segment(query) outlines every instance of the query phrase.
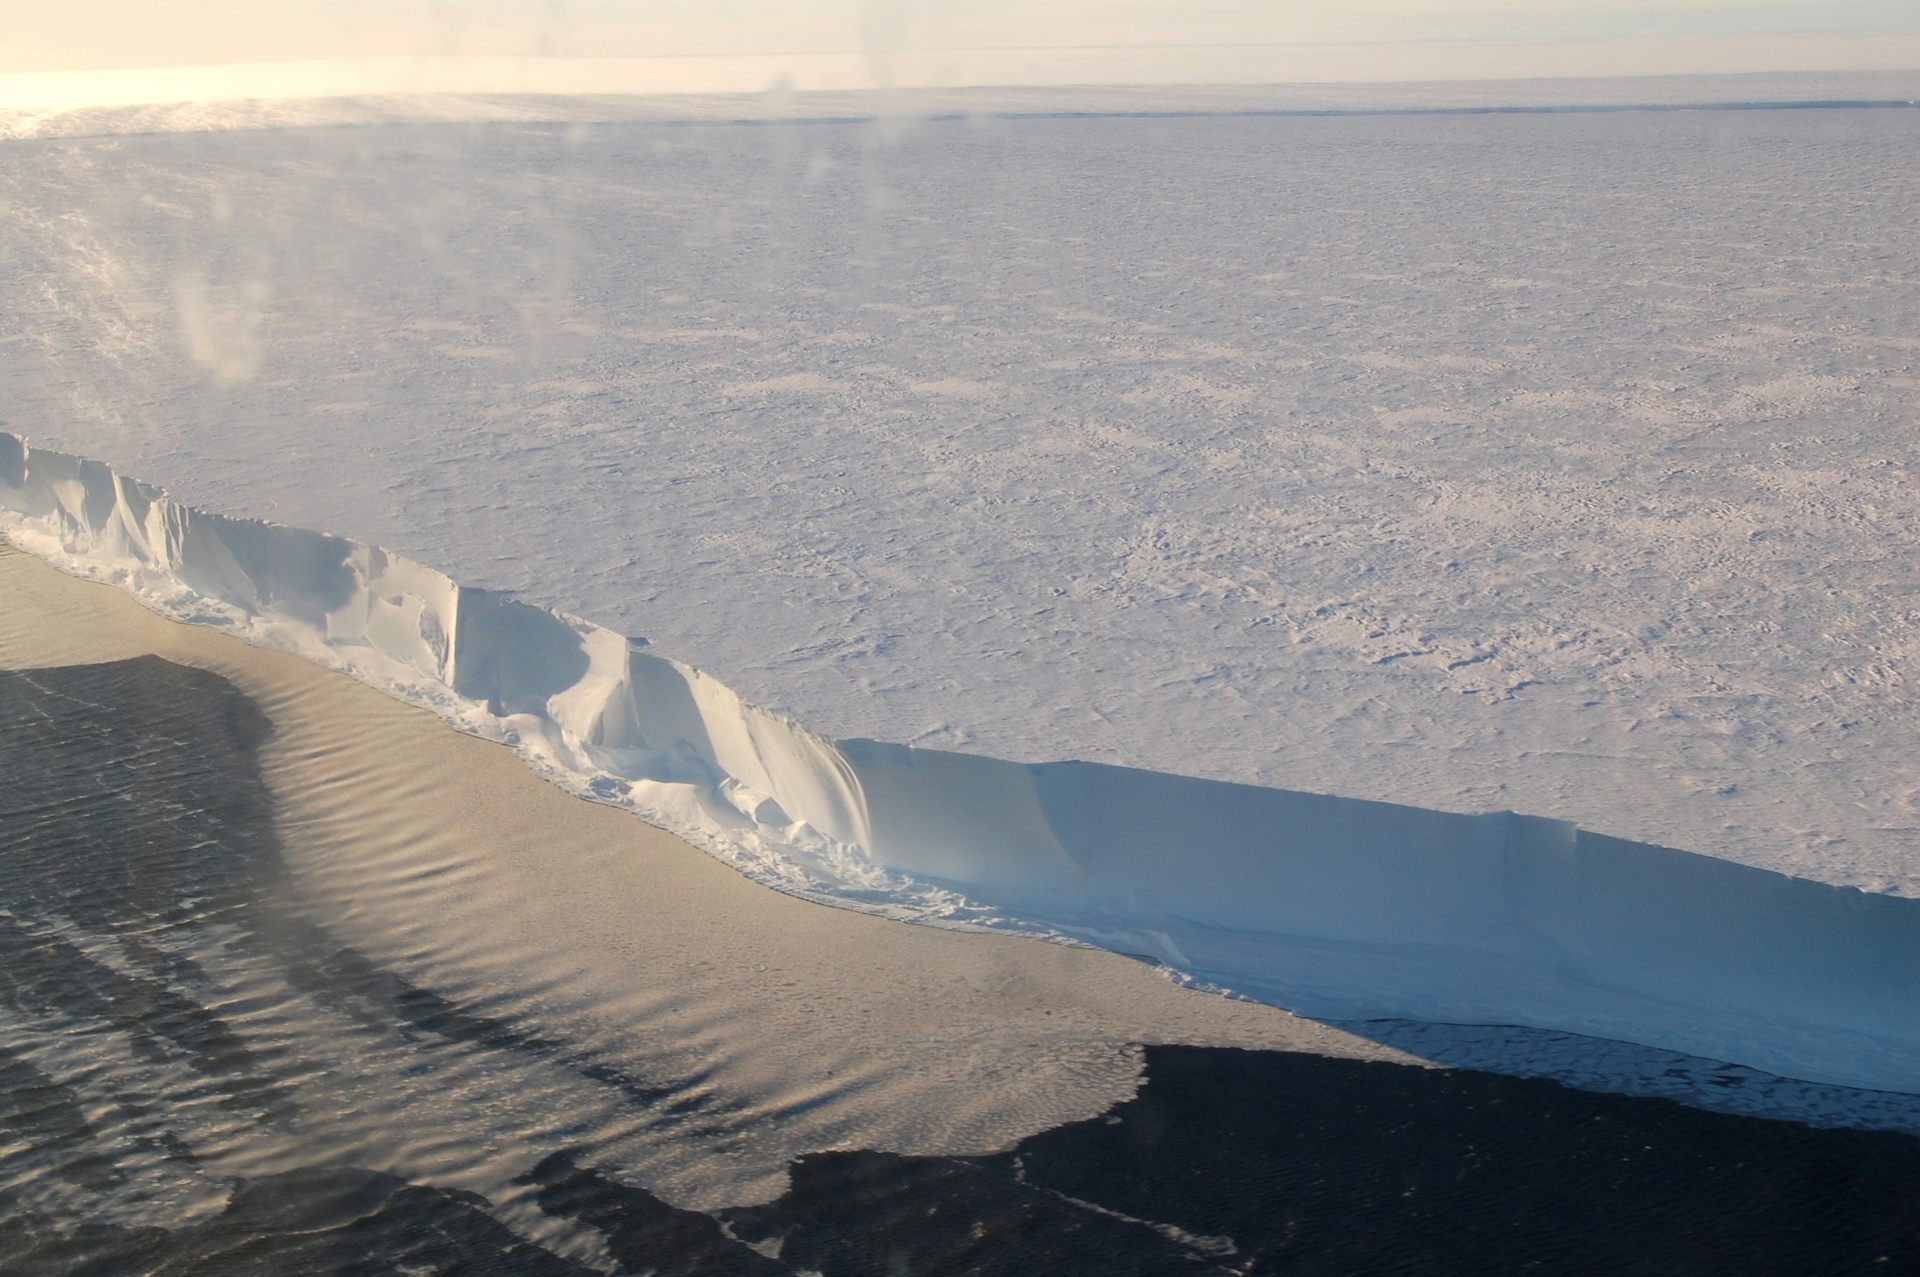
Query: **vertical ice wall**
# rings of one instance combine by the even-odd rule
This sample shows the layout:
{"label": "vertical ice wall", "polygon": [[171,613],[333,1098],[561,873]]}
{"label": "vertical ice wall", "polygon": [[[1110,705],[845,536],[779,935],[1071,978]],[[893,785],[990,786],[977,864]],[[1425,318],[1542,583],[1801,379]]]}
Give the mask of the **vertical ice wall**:
{"label": "vertical ice wall", "polygon": [[1508,1023],[1627,1039],[1837,1084],[1920,1091],[1920,900],[1871,895],[1508,813],[1466,815],[1080,763],[1025,764],[861,740],[834,742],[743,700],[712,677],[602,627],[457,582],[398,555],[338,537],[199,512],[95,462],[36,449],[0,432],[0,530],[67,569],[118,583],[161,612],[301,652],[435,710],[455,726],[514,744],[541,772],[585,795],[635,808],[771,885],[899,916],[1016,927],[1148,955],[1187,975],[1313,1015]]}

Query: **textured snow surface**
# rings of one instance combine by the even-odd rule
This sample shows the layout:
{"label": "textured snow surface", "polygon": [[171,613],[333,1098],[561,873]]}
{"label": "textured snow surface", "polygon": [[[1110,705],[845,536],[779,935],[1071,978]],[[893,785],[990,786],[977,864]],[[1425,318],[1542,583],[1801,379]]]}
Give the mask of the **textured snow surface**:
{"label": "textured snow surface", "polygon": [[[8,142],[0,179],[0,419],[39,443],[110,461],[204,508],[336,531],[653,642],[822,732],[1032,760],[1071,758],[1450,810],[1505,808],[1827,881],[1920,895],[1920,765],[1913,674],[1920,647],[1915,405],[1920,401],[1920,111],[1889,109],[1357,118],[1081,118],[698,127],[652,123],[396,126]],[[1737,97],[1743,82],[1704,82],[1673,100]]]}
{"label": "textured snow surface", "polygon": [[556,782],[683,832],[751,875],[788,890],[925,921],[1011,927],[1148,955],[1177,973],[1317,1016],[1508,1024],[1626,1039],[1842,1086],[1920,1090],[1920,901],[1825,885],[1505,812],[1473,816],[1079,763],[1031,765],[864,740],[834,742],[745,702],[710,677],[599,626],[458,584],[422,565],[342,538],[197,511],[91,461],[36,450],[0,433],[0,529],[58,564],[121,584],[164,613],[302,652],[439,712],[452,724],[509,744]]}

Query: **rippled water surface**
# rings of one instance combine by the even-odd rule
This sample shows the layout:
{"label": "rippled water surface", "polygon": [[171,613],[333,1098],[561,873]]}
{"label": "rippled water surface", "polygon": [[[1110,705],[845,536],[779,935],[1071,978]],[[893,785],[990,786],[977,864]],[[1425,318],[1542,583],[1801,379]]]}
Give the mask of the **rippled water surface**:
{"label": "rippled water surface", "polygon": [[1920,1273],[1920,1140],[1898,1133],[1818,1129],[1509,1077],[1271,1052],[1149,1047],[1142,1093],[1100,1118],[1047,1131],[995,1156],[931,1158],[850,1149],[800,1158],[779,1200],[704,1213],[680,1208],[608,1167],[595,1153],[636,1127],[698,1136],[721,1154],[756,1139],[752,1116],[703,1078],[603,1059],[518,1014],[457,1001],[395,975],[317,925],[283,864],[257,756],[271,726],[239,691],[212,674],[149,659],[0,674],[0,1253],[9,1272],[905,1274],[909,1273]]}

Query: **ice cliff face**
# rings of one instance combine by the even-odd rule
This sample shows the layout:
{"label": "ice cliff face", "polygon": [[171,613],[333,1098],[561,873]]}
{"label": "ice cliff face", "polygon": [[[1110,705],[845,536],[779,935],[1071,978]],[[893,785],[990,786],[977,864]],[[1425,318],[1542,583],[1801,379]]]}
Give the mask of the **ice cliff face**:
{"label": "ice cliff face", "polygon": [[1019,929],[1150,956],[1180,975],[1317,1016],[1516,1024],[1626,1039],[1839,1085],[1920,1091],[1920,901],[1816,883],[1508,812],[1468,815],[1081,763],[1025,764],[863,740],[833,741],[747,702],[701,671],[600,626],[455,581],[419,563],[339,537],[199,512],[95,462],[40,449],[0,432],[0,531],[66,570],[119,584],[159,612],[308,656],[436,711],[453,726],[513,745],[541,773],[581,795],[628,808],[687,837],[756,879],[796,894],[915,920]]}

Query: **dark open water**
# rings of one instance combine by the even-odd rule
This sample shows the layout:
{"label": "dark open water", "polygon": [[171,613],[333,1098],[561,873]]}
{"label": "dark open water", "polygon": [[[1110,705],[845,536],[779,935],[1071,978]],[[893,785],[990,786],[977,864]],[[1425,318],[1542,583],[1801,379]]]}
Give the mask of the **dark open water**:
{"label": "dark open water", "polygon": [[[678,1209],[595,1166],[595,1131],[488,1152],[516,1168],[492,1196],[391,1171],[448,1137],[426,1117],[370,1109],[335,1085],[343,1051],[392,1073],[430,1075],[454,1056],[506,1083],[537,1069],[564,1072],[623,1112],[753,1130],[725,1101],[669,1077],[644,1077],[388,973],[305,918],[285,876],[257,753],[269,725],[237,689],[205,673],[148,660],[0,675],[0,1270],[10,1273],[211,1273],[1110,1274],[1920,1274],[1920,1139],[1897,1133],[1823,1129],[1484,1073],[1202,1048],[1149,1048],[1142,1093],[1100,1118],[1045,1132],[996,1157],[919,1158],[855,1150],[800,1159],[787,1195],[769,1205],[705,1214]],[[352,1153],[379,1145],[400,1150],[372,1165]]]}

